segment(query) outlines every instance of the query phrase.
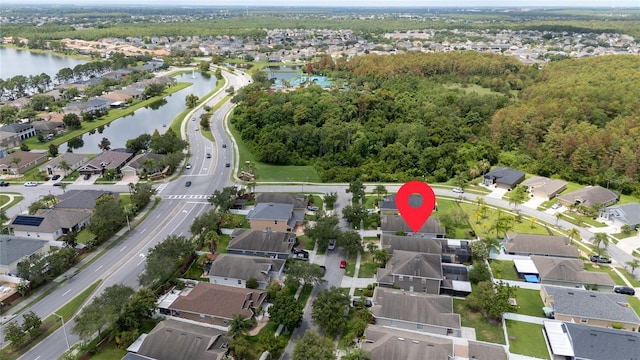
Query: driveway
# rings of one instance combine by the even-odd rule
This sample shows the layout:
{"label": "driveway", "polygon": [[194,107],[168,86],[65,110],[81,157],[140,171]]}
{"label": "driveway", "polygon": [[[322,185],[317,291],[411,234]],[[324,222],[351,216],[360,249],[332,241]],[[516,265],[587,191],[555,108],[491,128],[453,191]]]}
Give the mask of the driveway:
{"label": "driveway", "polygon": [[131,183],[135,184],[139,182],[139,177],[135,175],[127,175],[122,177],[122,179],[115,184],[118,185],[127,185]]}
{"label": "driveway", "polygon": [[80,176],[74,183],[74,185],[93,185],[99,176],[100,175],[93,174],[95,175],[91,175],[91,176],[88,180],[84,180],[84,175],[80,175]]}

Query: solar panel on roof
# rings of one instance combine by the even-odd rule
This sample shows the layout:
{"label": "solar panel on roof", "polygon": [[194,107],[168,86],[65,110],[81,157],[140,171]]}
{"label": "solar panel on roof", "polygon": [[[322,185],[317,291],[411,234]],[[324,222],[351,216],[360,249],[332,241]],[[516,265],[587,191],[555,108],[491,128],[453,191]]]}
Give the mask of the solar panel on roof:
{"label": "solar panel on roof", "polygon": [[36,227],[40,225],[44,219],[43,217],[29,216],[22,215],[18,215],[11,224],[16,225],[32,226]]}

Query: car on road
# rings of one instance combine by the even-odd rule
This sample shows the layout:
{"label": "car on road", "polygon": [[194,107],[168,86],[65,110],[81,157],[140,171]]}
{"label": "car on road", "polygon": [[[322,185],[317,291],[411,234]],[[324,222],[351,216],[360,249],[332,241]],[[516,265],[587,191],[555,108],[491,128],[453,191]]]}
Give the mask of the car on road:
{"label": "car on road", "polygon": [[619,286],[621,287],[615,287],[614,290],[615,293],[621,294],[634,296],[635,294],[635,290],[631,287],[623,286]]}
{"label": "car on road", "polygon": [[226,168],[230,167],[230,163],[225,163],[225,167],[228,167]]}
{"label": "car on road", "polygon": [[8,187],[10,184],[9,183],[4,181],[0,181],[0,187]]}
{"label": "car on road", "polygon": [[61,176],[56,174],[57,175],[55,175],[50,179],[54,181],[60,179]]}
{"label": "car on road", "polygon": [[192,117],[192,121],[195,121],[197,119],[194,117]]}
{"label": "car on road", "polygon": [[185,187],[190,187],[192,184],[192,182],[190,181],[186,181],[185,183]]}
{"label": "car on road", "polygon": [[34,187],[38,185],[38,183],[30,181],[25,183],[24,182],[24,186],[29,187]]}
{"label": "car on road", "polygon": [[228,146],[226,144],[222,144],[222,148],[226,148]]}
{"label": "car on road", "polygon": [[462,188],[456,187],[457,188],[453,188],[452,191],[455,193],[464,193],[464,190]]}
{"label": "car on road", "polygon": [[84,180],[89,180],[91,178],[91,174],[85,174],[83,177]]}
{"label": "car on road", "polygon": [[336,247],[336,239],[330,239],[328,245],[328,250],[334,250]]}
{"label": "car on road", "polygon": [[601,263],[608,264],[612,263],[612,260],[609,258],[603,257],[598,255],[594,255],[590,257],[590,261],[596,263]]}
{"label": "car on road", "polygon": [[197,127],[193,130],[195,131],[199,131],[199,127]]}
{"label": "car on road", "polygon": [[192,167],[193,166],[189,163],[186,164],[186,169],[191,169]]}
{"label": "car on road", "polygon": [[347,264],[346,260],[341,260],[340,264],[340,268],[343,269],[345,269],[347,265]]}
{"label": "car on road", "polygon": [[211,153],[207,153],[206,156],[206,158],[211,158]]}

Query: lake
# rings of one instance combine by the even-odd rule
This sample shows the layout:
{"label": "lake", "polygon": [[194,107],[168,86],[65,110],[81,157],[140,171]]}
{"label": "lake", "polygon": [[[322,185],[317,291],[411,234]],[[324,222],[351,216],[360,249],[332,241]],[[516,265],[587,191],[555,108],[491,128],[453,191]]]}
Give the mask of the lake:
{"label": "lake", "polygon": [[29,76],[30,75],[38,75],[44,72],[50,76],[53,80],[60,69],[67,67],[73,69],[76,65],[86,63],[87,61],[41,53],[33,53],[29,51],[0,46],[0,78],[7,79],[19,75]]}

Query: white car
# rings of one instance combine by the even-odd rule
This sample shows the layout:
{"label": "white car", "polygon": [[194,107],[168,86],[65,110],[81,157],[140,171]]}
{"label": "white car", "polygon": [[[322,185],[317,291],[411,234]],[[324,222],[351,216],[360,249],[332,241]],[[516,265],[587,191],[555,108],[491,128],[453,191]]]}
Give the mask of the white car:
{"label": "white car", "polygon": [[192,167],[193,166],[189,163],[186,164],[186,169],[191,169]]}
{"label": "white car", "polygon": [[455,193],[464,193],[464,190],[462,188],[456,187],[457,188],[453,188],[452,191]]}
{"label": "white car", "polygon": [[29,181],[31,182],[26,182],[24,185],[24,186],[29,187],[34,187],[38,186],[38,183],[37,182],[33,182]]}
{"label": "white car", "polygon": [[334,250],[336,247],[336,241],[335,239],[331,239],[330,241],[329,239],[328,250]]}

